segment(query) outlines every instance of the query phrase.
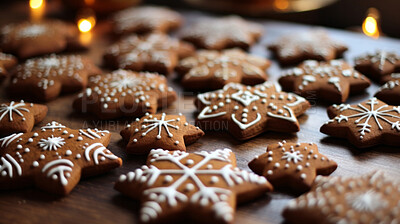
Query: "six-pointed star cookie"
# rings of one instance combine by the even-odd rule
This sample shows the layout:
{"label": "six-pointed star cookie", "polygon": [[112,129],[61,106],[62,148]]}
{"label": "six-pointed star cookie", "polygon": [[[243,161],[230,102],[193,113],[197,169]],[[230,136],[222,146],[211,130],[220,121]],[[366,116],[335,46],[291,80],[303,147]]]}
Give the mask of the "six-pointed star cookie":
{"label": "six-pointed star cookie", "polygon": [[309,190],[317,174],[318,175],[329,175],[337,168],[337,164],[325,156],[319,153],[317,145],[313,143],[287,143],[284,141],[276,144],[268,145],[266,153],[255,157],[249,164],[250,169],[255,172],[255,173],[266,177],[274,187],[274,189],[288,189],[296,193],[302,193]]}
{"label": "six-pointed star cookie", "polygon": [[294,32],[283,36],[280,40],[273,44],[268,47],[276,56],[279,61],[282,65],[289,65],[296,64],[308,59],[316,60],[321,61],[328,61],[342,56],[342,55],[347,49],[347,47],[341,43],[331,39],[327,33],[323,30],[316,29],[314,30],[305,31],[299,32]]}
{"label": "six-pointed star cookie", "polygon": [[70,129],[54,121],[44,126],[38,132],[20,133],[15,133],[9,136],[0,139],[1,157],[0,174],[0,189],[10,189],[26,187],[34,185],[39,188],[52,193],[66,195],[76,186],[79,181],[81,176],[90,176],[99,174],[122,165],[122,160],[105,148],[109,143],[111,135],[108,131],[101,131],[96,129],[76,130]]}
{"label": "six-pointed star cookie", "polygon": [[315,96],[320,100],[325,100],[334,103],[340,103],[345,102],[350,94],[354,93],[358,93],[370,86],[370,80],[356,71],[348,64],[342,60],[332,60],[328,62],[320,62],[313,60],[307,60],[296,68],[288,70],[284,74],[279,80],[283,90],[288,91],[292,91],[306,98],[311,95]]}
{"label": "six-pointed star cookie", "polygon": [[45,20],[47,21],[35,22],[25,22],[17,24],[10,24],[2,28],[0,32],[1,40],[1,49],[5,52],[14,54],[21,58],[25,58],[52,53],[57,53],[69,49],[83,48],[79,40],[79,32],[76,26],[73,24],[66,23],[58,20]]}
{"label": "six-pointed star cookie", "polygon": [[387,82],[379,88],[378,92],[375,95],[377,98],[391,105],[400,105],[400,73],[394,73],[390,75],[391,79],[391,80]]}
{"label": "six-pointed star cookie", "polygon": [[241,84],[233,83],[225,85],[223,89],[198,95],[195,104],[200,112],[197,118],[201,128],[204,130],[227,130],[236,138],[240,140],[245,140],[256,136],[268,130],[283,132],[295,132],[299,131],[299,124],[296,117],[304,113],[310,106],[309,102],[301,97],[291,93],[281,92],[277,86],[269,82],[254,86],[246,86]]}
{"label": "six-pointed star cookie", "polygon": [[288,206],[283,210],[283,216],[288,223],[322,223],[326,224],[349,223],[396,223],[400,218],[399,212],[400,206],[399,202],[400,196],[399,184],[392,179],[385,176],[380,172],[374,172],[369,174],[357,177],[329,177],[317,176],[311,191],[289,202]]}
{"label": "six-pointed star cookie", "polygon": [[390,52],[379,50],[372,54],[368,53],[355,58],[355,69],[368,76],[375,81],[382,83],[384,83],[391,80],[390,74],[396,72],[400,72],[400,56],[394,52]]}
{"label": "six-pointed star cookie", "polygon": [[126,9],[115,14],[113,18],[114,28],[114,32],[119,35],[123,34],[134,33],[143,33],[160,32],[165,33],[169,31],[177,28],[181,26],[183,20],[179,13],[176,12],[165,7],[151,6],[143,6],[141,7],[134,7]]}
{"label": "six-pointed star cookie", "polygon": [[177,72],[182,76],[182,84],[185,88],[193,90],[216,89],[220,89],[226,84],[231,82],[242,83],[248,85],[253,85],[265,82],[267,79],[267,75],[265,71],[271,64],[269,60],[247,54],[241,50],[237,49],[230,50],[226,50],[221,52],[208,50],[199,51],[195,56],[189,57],[182,60],[177,68]]}
{"label": "six-pointed star cookie", "polygon": [[160,148],[167,150],[177,150],[186,151],[186,145],[192,144],[205,134],[201,129],[190,124],[186,121],[186,117],[181,114],[177,115],[167,115],[163,113],[161,114],[148,114],[140,119],[138,117],[136,121],[130,124],[124,129],[120,133],[124,140],[128,141],[126,149],[129,153],[136,154],[147,154],[151,149]]}
{"label": "six-pointed star cookie", "polygon": [[226,16],[228,17],[216,18],[207,18],[201,19],[197,22],[183,31],[182,35],[182,39],[192,43],[199,48],[202,48],[214,50],[219,50],[229,48],[238,47],[243,49],[247,49],[255,43],[263,33],[262,26],[255,23],[249,22],[237,16]]}
{"label": "six-pointed star cookie", "polygon": [[125,116],[129,116],[138,117],[143,116],[146,112],[155,114],[158,108],[165,107],[175,101],[177,97],[176,93],[172,88],[167,86],[167,81],[164,76],[153,73],[141,73],[125,70],[118,70],[111,73],[104,75],[93,76],[89,78],[88,88],[77,97],[73,104],[74,109],[79,112],[85,113],[89,112],[94,114],[101,119],[110,119]]}
{"label": "six-pointed star cookie", "polygon": [[8,89],[11,94],[22,95],[40,101],[48,101],[57,98],[62,93],[69,93],[79,91],[86,87],[88,76],[102,73],[89,59],[77,55],[61,56],[51,55],[51,56],[29,59],[22,64],[18,65],[13,73]]}
{"label": "six-pointed star cookie", "polygon": [[0,51],[0,83],[8,76],[8,72],[7,70],[13,67],[17,64],[17,59],[13,56],[9,54],[1,53]]}
{"label": "six-pointed star cookie", "polygon": [[328,115],[331,120],[330,120],[323,125],[320,130],[321,132],[335,137],[346,138],[354,145],[359,148],[365,148],[381,144],[397,146],[400,146],[400,106],[394,106],[388,105],[375,98],[372,98],[356,105],[345,104],[335,105],[328,108]]}
{"label": "six-pointed star cookie", "polygon": [[45,117],[48,111],[47,106],[39,104],[27,103],[21,100],[20,102],[16,102],[12,101],[9,103],[2,103],[0,106],[0,136],[10,135],[10,134],[18,132],[30,132],[34,125],[42,121]]}
{"label": "six-pointed star cookie", "polygon": [[155,149],[150,152],[146,166],[121,176],[115,186],[115,189],[135,199],[141,200],[142,207],[140,211],[140,218],[141,222],[156,222],[173,220],[181,218],[193,218],[202,223],[232,223],[234,219],[234,212],[236,204],[259,197],[266,192],[272,190],[272,187],[265,178],[238,168],[236,166],[236,159],[234,154],[229,149],[217,150],[209,152],[205,151],[193,153],[188,153],[180,151],[171,151],[160,149]]}
{"label": "six-pointed star cookie", "polygon": [[171,38],[166,35],[158,33],[159,34],[151,34],[147,36],[141,37],[134,35],[127,37],[108,48],[104,57],[104,62],[114,68],[119,68],[128,69],[136,71],[145,71],[158,72],[163,74],[167,74],[171,73],[177,64],[180,58],[186,57],[194,53],[194,47],[187,43]]}

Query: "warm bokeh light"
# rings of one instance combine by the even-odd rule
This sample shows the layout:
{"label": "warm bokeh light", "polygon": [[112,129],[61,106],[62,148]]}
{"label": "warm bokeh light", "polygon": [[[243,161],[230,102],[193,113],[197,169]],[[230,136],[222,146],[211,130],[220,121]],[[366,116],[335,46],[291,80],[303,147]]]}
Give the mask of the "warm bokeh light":
{"label": "warm bokeh light", "polygon": [[94,26],[94,19],[83,19],[83,18],[78,20],[78,27],[80,31],[85,33],[90,31]]}
{"label": "warm bokeh light", "polygon": [[371,7],[368,11],[368,14],[362,25],[362,29],[365,35],[375,38],[377,38],[380,36],[379,23],[378,24],[379,13],[376,9],[372,8]]}
{"label": "warm bokeh light", "polygon": [[95,0],[84,0],[84,2],[87,6],[91,6],[95,4]]}
{"label": "warm bokeh light", "polygon": [[30,0],[29,4],[32,9],[37,9],[43,6],[44,2],[44,0]]}
{"label": "warm bokeh light", "polygon": [[289,6],[289,1],[287,0],[274,0],[274,7],[279,10],[287,10]]}

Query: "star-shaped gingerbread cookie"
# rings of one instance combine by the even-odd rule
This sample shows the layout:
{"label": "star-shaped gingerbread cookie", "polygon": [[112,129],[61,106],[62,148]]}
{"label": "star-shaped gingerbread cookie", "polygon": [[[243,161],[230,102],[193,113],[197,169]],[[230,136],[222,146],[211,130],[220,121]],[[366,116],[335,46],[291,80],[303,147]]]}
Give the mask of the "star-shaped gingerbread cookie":
{"label": "star-shaped gingerbread cookie", "polygon": [[265,176],[274,187],[274,189],[286,189],[296,193],[302,193],[309,190],[317,175],[330,175],[337,167],[336,163],[320,153],[319,153],[317,145],[313,143],[287,143],[284,141],[276,144],[269,145],[265,153],[254,158],[249,164],[250,169],[258,175]]}
{"label": "star-shaped gingerbread cookie", "polygon": [[323,30],[318,29],[314,29],[314,30],[295,32],[285,35],[278,41],[268,47],[276,56],[279,61],[282,65],[291,65],[296,64],[308,59],[322,61],[328,61],[342,56],[344,52],[348,49],[345,45],[340,42],[334,40]]}
{"label": "star-shaped gingerbread cookie", "polygon": [[375,81],[380,83],[384,83],[391,80],[390,74],[397,72],[400,72],[400,56],[394,52],[390,52],[381,50],[379,50],[374,53],[368,53],[355,58],[355,69],[368,76]]}
{"label": "star-shaped gingerbread cookie", "polygon": [[164,74],[168,74],[172,72],[180,59],[192,55],[195,50],[193,46],[187,43],[171,38],[164,34],[156,33],[158,34],[152,34],[142,37],[134,35],[125,38],[108,48],[104,56],[104,62],[108,65],[114,68],[119,68],[128,69],[136,71],[143,71],[158,72]]}
{"label": "star-shaped gingerbread cookie", "polygon": [[330,120],[323,125],[320,130],[321,132],[335,137],[346,138],[354,145],[359,148],[364,148],[382,144],[396,146],[400,146],[400,106],[394,106],[388,105],[375,98],[370,98],[370,99],[356,105],[345,104],[335,105],[328,108],[328,115],[331,120]]}
{"label": "star-shaped gingerbread cookie", "polygon": [[279,80],[283,90],[294,92],[306,98],[311,95],[316,96],[318,100],[323,100],[334,103],[341,103],[345,102],[350,94],[358,93],[369,87],[371,83],[368,78],[356,71],[348,64],[342,60],[332,60],[328,62],[320,62],[313,60],[307,60],[295,68],[287,70]]}
{"label": "star-shaped gingerbread cookie", "polygon": [[16,24],[10,24],[2,28],[0,32],[1,40],[1,48],[4,52],[11,53],[18,56],[20,58],[25,58],[64,51],[68,49],[72,49],[83,48],[79,40],[79,31],[75,25],[56,20],[44,20],[46,21],[34,22],[24,22]]}
{"label": "star-shaped gingerbread cookie", "polygon": [[199,48],[214,50],[222,50],[222,49],[238,47],[243,49],[247,49],[255,43],[263,33],[263,29],[261,25],[247,21],[238,16],[226,16],[228,17],[216,18],[206,18],[200,19],[194,24],[184,30],[182,34],[182,39],[192,43]]}
{"label": "star-shaped gingerbread cookie", "polygon": [[253,85],[262,83],[266,81],[268,77],[265,71],[271,64],[269,60],[263,58],[250,55],[238,49],[220,51],[204,50],[200,51],[194,56],[183,59],[177,68],[177,72],[182,76],[182,84],[185,88],[193,90],[216,89],[221,89],[224,85],[232,82],[241,83],[248,85]]}
{"label": "star-shaped gingerbread cookie", "polygon": [[128,196],[141,201],[140,221],[144,223],[166,222],[182,218],[190,218],[202,223],[219,223],[224,224],[233,223],[236,204],[256,198],[267,192],[272,190],[272,187],[264,177],[237,168],[235,155],[228,149],[220,149],[213,151],[202,151],[194,153],[188,153],[180,151],[171,151],[160,149],[154,149],[149,154],[147,164],[141,168],[121,176],[115,185],[115,189]]}
{"label": "star-shaped gingerbread cookie", "polygon": [[25,97],[29,97],[35,100],[42,101],[49,101],[55,99],[62,93],[71,93],[81,90],[86,87],[88,77],[91,75],[100,74],[101,70],[96,67],[89,59],[76,55],[69,55],[63,56],[51,55],[51,56],[29,59],[22,64],[18,65],[13,73],[8,89],[11,94],[16,95],[20,95]]}
{"label": "star-shaped gingerbread cookie", "polygon": [[13,67],[17,64],[17,59],[13,56],[9,54],[7,54],[0,52],[0,83],[4,81],[8,76],[8,70]]}
{"label": "star-shaped gingerbread cookie", "polygon": [[400,196],[399,184],[391,178],[384,176],[382,172],[374,172],[369,174],[357,177],[328,177],[318,176],[311,191],[289,202],[283,213],[286,223],[322,223],[326,224],[347,223],[396,223],[400,218],[398,211],[400,208],[399,202]]}
{"label": "star-shaped gingerbread cookie", "polygon": [[236,139],[243,140],[249,139],[258,135],[266,131],[293,132],[299,131],[299,125],[297,117],[304,113],[310,106],[309,102],[301,97],[291,93],[281,92],[277,86],[270,82],[266,82],[255,86],[246,86],[241,84],[233,83],[225,85],[223,89],[198,95],[195,104],[200,112],[196,120],[200,125],[203,130],[228,130]]}
{"label": "star-shaped gingerbread cookie", "polygon": [[77,185],[82,176],[88,176],[97,175],[122,165],[122,160],[110,152],[106,147],[109,143],[111,135],[108,131],[102,131],[95,129],[88,129],[72,130],[54,121],[42,127],[39,131],[25,133],[15,133],[11,135],[0,139],[0,159],[1,163],[0,168],[0,189],[10,189],[28,187],[33,185],[45,191],[57,194],[66,195]]}
{"label": "star-shaped gingerbread cookie", "polygon": [[119,12],[115,14],[113,18],[114,28],[114,33],[119,35],[133,33],[140,33],[138,34],[146,33],[159,32],[166,33],[171,30],[178,28],[182,25],[183,20],[180,14],[166,7],[153,6],[149,6],[135,7],[129,8]]}
{"label": "star-shaped gingerbread cookie", "polygon": [[177,99],[176,92],[170,87],[168,87],[166,77],[153,73],[141,73],[120,69],[105,75],[99,75],[90,77],[87,89],[77,96],[73,104],[73,108],[77,111],[83,113],[90,113],[94,114],[101,119],[110,119],[126,116],[141,117],[146,113],[155,114],[158,108],[166,107]]}
{"label": "star-shaped gingerbread cookie", "polygon": [[392,80],[390,80],[380,87],[378,91],[375,95],[375,97],[391,105],[400,105],[400,73],[393,73],[390,75],[391,79]]}
{"label": "star-shaped gingerbread cookie", "polygon": [[45,118],[48,111],[47,106],[39,104],[27,103],[21,100],[20,102],[16,102],[12,101],[9,103],[2,103],[0,106],[0,136],[11,135],[9,134],[20,132],[30,132],[34,126],[36,124],[40,122]]}

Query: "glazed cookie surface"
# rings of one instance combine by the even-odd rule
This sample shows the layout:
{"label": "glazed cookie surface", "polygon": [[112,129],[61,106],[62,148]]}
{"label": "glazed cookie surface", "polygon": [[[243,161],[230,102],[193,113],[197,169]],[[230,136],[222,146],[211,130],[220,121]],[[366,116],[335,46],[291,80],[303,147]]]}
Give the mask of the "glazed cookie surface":
{"label": "glazed cookie surface", "polygon": [[236,205],[243,202],[259,197],[273,188],[264,177],[237,168],[235,155],[228,149],[220,149],[208,152],[204,151],[193,153],[188,153],[180,151],[171,151],[160,149],[155,149],[150,152],[146,165],[139,169],[121,176],[115,185],[115,189],[128,196],[141,201],[141,209],[139,213],[140,221],[144,223],[166,222],[179,219],[195,219],[202,223],[233,223]]}
{"label": "glazed cookie surface", "polygon": [[384,83],[391,80],[390,74],[397,72],[400,72],[400,56],[394,52],[390,52],[381,50],[379,50],[374,53],[368,53],[355,58],[355,69],[368,76],[373,80],[380,83]]}
{"label": "glazed cookie surface", "polygon": [[226,84],[233,82],[238,83],[242,83],[248,85],[253,85],[262,83],[266,81],[268,77],[265,71],[271,64],[270,60],[248,54],[241,50],[237,49],[232,49],[230,50],[225,50],[221,52],[208,50],[202,50],[197,52],[195,56],[188,57],[182,60],[176,70],[182,78],[181,83],[186,89],[195,90],[200,90],[209,89],[213,90],[222,88]]}
{"label": "glazed cookie surface", "polygon": [[8,70],[15,66],[17,64],[17,60],[14,56],[0,52],[0,83],[4,81],[8,76],[9,73]]}
{"label": "glazed cookie surface", "polygon": [[400,73],[392,73],[391,75],[390,73],[391,80],[390,80],[380,87],[376,94],[375,93],[375,97],[391,105],[400,105]]}
{"label": "glazed cookie surface", "polygon": [[95,129],[76,130],[70,129],[54,121],[44,126],[39,130],[35,132],[21,133],[15,133],[11,135],[0,139],[1,156],[0,177],[0,189],[11,189],[28,187],[33,185],[45,191],[56,194],[65,195],[69,194],[78,183],[82,176],[90,176],[100,174],[122,165],[122,160],[110,152],[106,147],[109,143],[111,135],[108,131],[102,131]]}

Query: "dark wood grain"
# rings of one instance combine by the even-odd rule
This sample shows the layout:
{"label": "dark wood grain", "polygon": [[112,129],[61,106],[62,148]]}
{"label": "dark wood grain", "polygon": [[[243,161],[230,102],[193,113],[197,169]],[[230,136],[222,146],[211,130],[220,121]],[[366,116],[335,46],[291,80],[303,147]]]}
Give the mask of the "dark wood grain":
{"label": "dark wood grain", "polygon": [[[101,121],[93,120],[93,116],[77,114],[73,112],[71,107],[75,94],[61,97],[47,104],[49,108],[48,115],[42,124],[55,120],[72,128],[93,127],[110,130],[112,134],[111,142],[108,148],[123,159],[124,165],[120,168],[103,175],[82,180],[68,197],[59,197],[47,194],[36,189],[5,191],[0,192],[0,223],[137,223],[139,203],[123,196],[113,189],[113,184],[119,175],[139,167],[145,162],[145,156],[128,156],[124,151],[125,144],[121,139],[119,132],[130,119],[121,119],[109,121]],[[188,151],[193,152],[201,150],[213,150],[219,148],[230,148],[236,153],[239,167],[248,170],[247,164],[255,155],[263,153],[267,145],[284,139],[290,142],[313,142],[318,144],[320,152],[335,160],[340,167],[331,175],[356,176],[377,169],[382,169],[395,178],[400,178],[400,148],[392,147],[376,147],[366,150],[357,150],[345,140],[330,138],[319,132],[319,128],[328,118],[326,114],[326,105],[316,103],[316,99],[309,99],[312,105],[311,109],[299,118],[301,125],[300,132],[293,134],[285,134],[269,132],[247,141],[241,142],[237,141],[228,134],[219,132],[209,132],[195,144],[188,146]],[[292,195],[280,193],[271,193],[254,201],[241,205],[237,208],[236,223],[279,223],[283,221],[280,213]],[[393,50],[400,54],[400,41],[395,39],[383,38],[376,40],[371,39],[361,34],[329,29],[329,33],[335,38],[343,41],[348,44],[350,49],[346,54],[345,59],[351,63],[354,57],[362,53],[379,49]],[[307,26],[269,21],[257,21],[265,25],[265,35],[258,44],[251,49],[251,53],[270,58],[270,53],[266,50],[265,45],[275,40],[281,35],[289,31],[309,29]],[[194,93],[184,92],[175,79],[175,75],[170,75],[169,82],[179,94],[179,99],[172,107],[162,110],[170,114],[181,112],[193,123],[195,114],[195,108],[193,104]],[[94,33],[92,46],[89,51],[84,53],[100,64],[102,54],[106,46],[111,43],[111,39],[106,35],[107,25],[100,23]],[[363,94],[349,98],[348,103],[355,103],[366,99],[374,94],[379,85],[374,84]],[[11,11],[0,9],[2,25],[16,20]],[[282,70],[274,60],[269,72],[272,81],[276,81]],[[201,12],[182,12],[187,19],[186,24],[190,23],[203,14]],[[0,97],[1,101],[8,101],[3,85]]]}

